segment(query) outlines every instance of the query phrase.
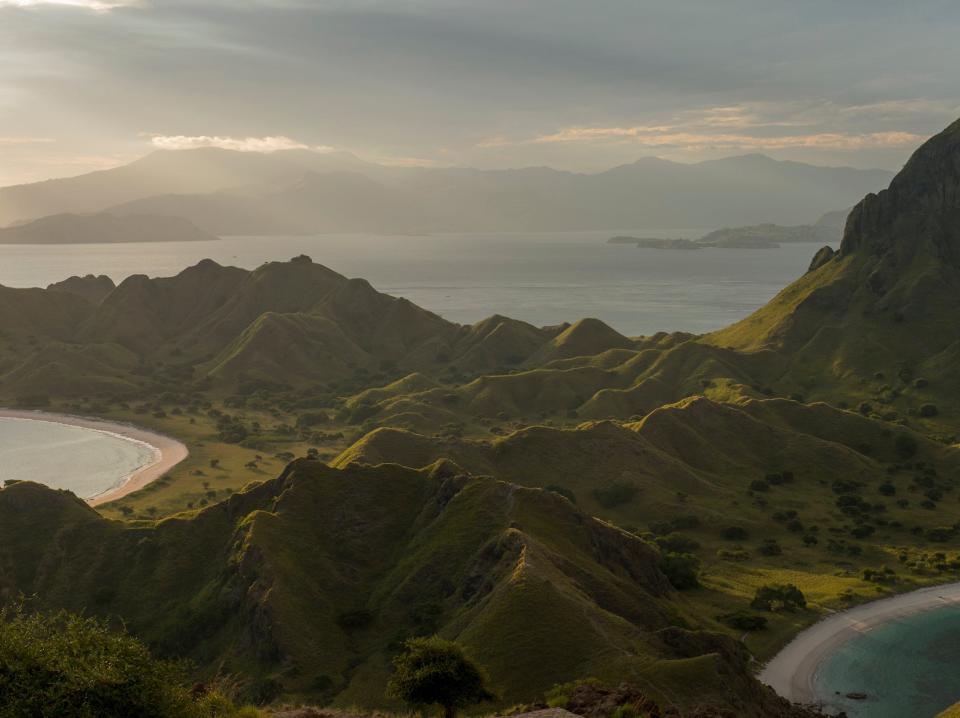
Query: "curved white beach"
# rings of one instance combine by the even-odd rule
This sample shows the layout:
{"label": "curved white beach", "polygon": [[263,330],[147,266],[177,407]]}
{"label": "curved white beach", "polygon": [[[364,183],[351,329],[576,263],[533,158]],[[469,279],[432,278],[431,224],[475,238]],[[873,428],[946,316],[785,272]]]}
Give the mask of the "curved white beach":
{"label": "curved white beach", "polygon": [[861,605],[825,618],[799,634],[765,666],[758,676],[760,681],[769,685],[781,696],[795,703],[814,704],[819,700],[814,689],[817,672],[827,658],[849,640],[859,634],[898,618],[960,602],[960,582],[924,588]]}
{"label": "curved white beach", "polygon": [[115,486],[87,500],[88,504],[95,506],[119,499],[143,487],[160,477],[187,457],[189,452],[185,445],[171,437],[127,424],[104,421],[97,419],[30,410],[0,409],[0,419],[18,419],[52,423],[91,430],[140,444],[152,450],[152,458],[128,475],[119,477]]}

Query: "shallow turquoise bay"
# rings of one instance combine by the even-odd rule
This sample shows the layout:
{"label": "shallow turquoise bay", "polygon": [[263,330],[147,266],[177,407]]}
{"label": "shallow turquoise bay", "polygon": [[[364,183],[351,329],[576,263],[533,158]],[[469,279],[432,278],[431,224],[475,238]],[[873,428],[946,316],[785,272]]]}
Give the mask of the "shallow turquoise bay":
{"label": "shallow turquoise bay", "polygon": [[30,480],[58,489],[66,489],[85,499],[92,498],[117,486],[132,473],[155,460],[154,448],[141,443],[100,431],[47,421],[0,418],[0,482],[7,480]]}
{"label": "shallow turquoise bay", "polygon": [[[960,606],[953,605],[920,613],[890,622],[859,635],[845,644],[819,668],[815,681],[816,692],[830,712],[844,711],[852,718],[931,718],[960,699]],[[869,699],[862,701],[845,698],[849,692],[866,693]]]}

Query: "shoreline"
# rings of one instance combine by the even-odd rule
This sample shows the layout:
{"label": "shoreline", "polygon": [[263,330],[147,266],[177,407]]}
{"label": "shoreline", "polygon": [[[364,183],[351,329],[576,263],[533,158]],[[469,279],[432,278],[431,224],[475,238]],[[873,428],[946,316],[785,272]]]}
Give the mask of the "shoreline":
{"label": "shoreline", "polygon": [[119,499],[144,487],[162,476],[172,468],[188,457],[189,451],[183,443],[172,437],[128,424],[94,418],[26,409],[0,409],[0,418],[40,421],[88,429],[142,444],[152,449],[154,453],[154,460],[121,479],[116,486],[96,496],[84,499],[87,504],[94,507]]}
{"label": "shoreline", "polygon": [[815,683],[819,670],[828,658],[850,640],[858,635],[900,618],[960,603],[960,581],[934,586],[930,586],[873,601],[827,616],[798,634],[766,664],[757,676],[758,680],[772,687],[778,695],[794,703],[815,705],[824,700],[815,693]]}

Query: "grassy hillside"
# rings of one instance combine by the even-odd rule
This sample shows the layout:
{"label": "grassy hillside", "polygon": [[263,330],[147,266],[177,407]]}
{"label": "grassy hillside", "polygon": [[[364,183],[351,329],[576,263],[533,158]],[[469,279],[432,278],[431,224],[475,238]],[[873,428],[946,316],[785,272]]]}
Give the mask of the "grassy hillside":
{"label": "grassy hillside", "polygon": [[[745,662],[728,638],[686,630],[698,623],[658,567],[659,552],[637,537],[590,518],[561,496],[495,480],[456,475],[438,466],[420,472],[396,466],[329,468],[317,461],[298,461],[277,479],[253,486],[208,509],[155,522],[123,523],[104,519],[69,494],[19,482],[0,491],[0,596],[37,595],[37,604],[119,619],[162,654],[189,656],[205,670],[246,675],[248,694],[263,700],[281,694],[348,705],[381,706],[390,657],[407,636],[436,633],[459,640],[486,666],[505,704],[534,698],[557,682],[593,674],[606,679],[632,678],[660,700],[690,706],[707,697],[735,704],[742,698],[723,688],[718,672],[734,674],[762,699],[744,715],[766,715],[761,704],[777,702],[747,680]],[[694,671],[704,687],[677,695],[666,688]]]}
{"label": "grassy hillside", "polygon": [[[688,594],[703,616],[714,616],[744,607],[758,586],[787,580],[799,586],[818,611],[957,575],[960,538],[952,517],[960,471],[960,452],[902,428],[852,412],[782,400],[749,401],[735,406],[701,398],[659,408],[637,423],[587,422],[573,429],[529,427],[492,440],[427,437],[396,429],[380,429],[366,436],[338,457],[333,465],[399,463],[418,468],[445,459],[461,469],[532,487],[548,488],[569,498],[581,509],[668,546],[674,543],[700,558],[705,588]],[[800,624],[814,619],[814,613],[771,616],[771,631],[750,635],[745,641],[757,656],[766,656]],[[870,571],[880,572],[891,569],[875,581]]]}

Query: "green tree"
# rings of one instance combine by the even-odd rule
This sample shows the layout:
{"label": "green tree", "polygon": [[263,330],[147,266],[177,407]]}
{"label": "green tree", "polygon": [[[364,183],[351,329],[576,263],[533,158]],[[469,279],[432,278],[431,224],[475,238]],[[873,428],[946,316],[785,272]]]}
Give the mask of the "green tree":
{"label": "green tree", "polygon": [[404,651],[394,658],[394,672],[388,683],[387,695],[418,706],[438,704],[443,708],[445,718],[454,718],[457,708],[492,700],[496,697],[486,687],[487,680],[484,672],[465,652],[459,644],[435,637],[415,638],[406,641]]}

